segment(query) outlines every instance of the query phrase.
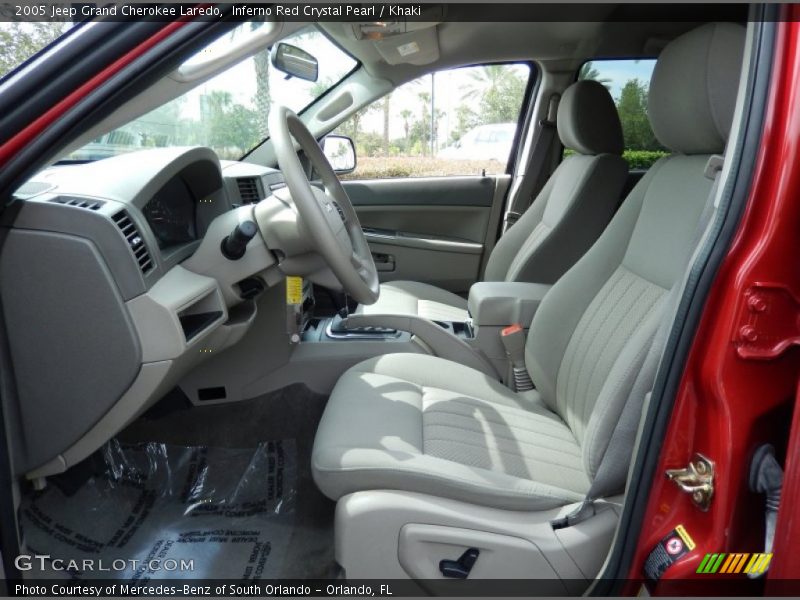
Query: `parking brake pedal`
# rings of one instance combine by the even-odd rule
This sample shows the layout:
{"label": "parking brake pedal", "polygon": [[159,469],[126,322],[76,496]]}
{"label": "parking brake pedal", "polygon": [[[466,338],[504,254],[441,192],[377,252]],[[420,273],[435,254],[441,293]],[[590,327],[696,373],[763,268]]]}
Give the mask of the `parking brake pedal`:
{"label": "parking brake pedal", "polygon": [[456,560],[445,559],[440,561],[439,568],[443,576],[451,578],[466,579],[478,558],[480,551],[476,548],[469,548]]}

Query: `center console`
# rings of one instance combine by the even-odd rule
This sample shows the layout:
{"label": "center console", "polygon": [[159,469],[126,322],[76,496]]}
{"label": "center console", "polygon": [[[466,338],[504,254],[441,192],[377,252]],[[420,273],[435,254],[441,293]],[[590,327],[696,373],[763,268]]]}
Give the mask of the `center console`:
{"label": "center console", "polygon": [[[525,334],[542,299],[549,289],[549,285],[509,282],[482,282],[472,286],[468,303],[470,318],[464,322],[432,321],[415,315],[403,314],[350,314],[345,310],[332,317],[310,319],[303,330],[301,340],[305,343],[348,344],[347,353],[355,350],[354,344],[380,344],[381,353],[393,352],[422,351],[469,366],[519,389],[519,377],[524,375],[524,344]],[[508,336],[507,327],[514,325],[513,336]]]}
{"label": "center console", "polygon": [[518,368],[524,368],[524,341],[533,318],[542,300],[552,286],[543,284],[518,282],[478,282],[471,287],[468,302],[468,309],[471,316],[474,333],[474,344],[489,360],[502,376],[503,381],[508,384],[514,375],[511,369],[508,342],[503,342],[503,331],[510,327],[520,325],[521,344],[517,352],[518,356],[510,359],[518,364]]}

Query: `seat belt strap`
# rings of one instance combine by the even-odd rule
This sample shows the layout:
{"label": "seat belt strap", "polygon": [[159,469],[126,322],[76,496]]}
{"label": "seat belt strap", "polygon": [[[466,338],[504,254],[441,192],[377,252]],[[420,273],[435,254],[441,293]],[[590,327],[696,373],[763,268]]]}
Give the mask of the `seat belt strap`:
{"label": "seat belt strap", "polygon": [[[624,463],[625,457],[631,453],[631,440],[635,439],[639,426],[644,399],[651,393],[656,374],[679,303],[683,287],[683,279],[674,284],[666,296],[662,310],[662,320],[654,335],[650,346],[623,406],[622,411],[586,496],[579,506],[569,514],[551,522],[554,529],[569,527],[595,515],[595,501],[613,492],[620,474],[616,466]],[[723,161],[723,156],[714,155],[710,157],[706,167],[705,176],[714,181],[699,219],[692,246],[694,250],[687,258],[687,266],[691,264],[700,246],[714,211],[714,204],[717,193]]]}
{"label": "seat belt strap", "polygon": [[532,201],[534,187],[542,172],[546,159],[550,152],[556,132],[556,123],[558,104],[561,95],[553,94],[549,99],[547,119],[539,121],[539,128],[536,134],[535,140],[531,148],[531,154],[525,171],[521,177],[521,183],[512,196],[503,221],[503,234],[521,217]]}

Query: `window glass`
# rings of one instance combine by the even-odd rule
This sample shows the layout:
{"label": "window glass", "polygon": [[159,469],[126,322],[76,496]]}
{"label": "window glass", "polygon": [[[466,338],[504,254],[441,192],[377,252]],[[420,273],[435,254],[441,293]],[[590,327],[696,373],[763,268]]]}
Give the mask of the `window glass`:
{"label": "window glass", "polygon": [[356,170],[344,178],[353,179],[472,175],[505,173],[512,147],[531,69],[526,63],[476,66],[444,71],[425,76],[400,86],[387,96],[367,106],[341,125],[336,132],[351,137],[356,143],[358,162]]}
{"label": "window glass", "polygon": [[[309,26],[283,41],[301,47],[319,60],[319,74],[317,82],[291,78],[273,68],[270,61],[270,50],[266,49],[237,63],[218,75],[156,109],[93,141],[65,158],[69,160],[94,160],[149,147],[199,145],[211,147],[222,159],[237,159],[268,136],[267,119],[272,102],[278,102],[299,112],[339,81],[357,65],[356,61],[333,43],[313,26]],[[263,23],[249,21],[212,43],[184,64],[191,65],[225,50],[239,36],[246,36]]]}
{"label": "window glass", "polygon": [[[0,78],[4,77],[22,63],[49,45],[74,25],[72,22],[0,22]],[[10,14],[5,14],[0,8],[0,16],[4,18],[10,18]]]}
{"label": "window glass", "polygon": [[647,98],[650,79],[656,63],[655,59],[628,60],[598,60],[585,63],[579,71],[578,79],[590,79],[598,81],[607,87],[616,103],[622,126],[625,146],[624,157],[628,162],[631,169],[647,169],[658,159],[667,154],[666,150],[656,139],[649,122],[647,112]]}

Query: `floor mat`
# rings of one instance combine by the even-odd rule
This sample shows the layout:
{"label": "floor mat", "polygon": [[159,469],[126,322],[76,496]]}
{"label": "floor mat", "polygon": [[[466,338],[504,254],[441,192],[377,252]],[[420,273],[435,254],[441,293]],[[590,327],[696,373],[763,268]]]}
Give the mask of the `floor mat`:
{"label": "floor mat", "polygon": [[280,579],[325,579],[338,577],[340,570],[334,559],[334,522],[335,502],[325,497],[315,485],[311,471],[311,457],[316,430],[327,401],[327,396],[314,393],[302,384],[295,384],[250,400],[214,405],[202,405],[139,419],[117,436],[122,442],[137,443],[154,441],[181,446],[236,447],[255,447],[264,440],[293,439],[296,456],[296,492],[294,508],[295,523]]}
{"label": "floor mat", "polygon": [[[141,580],[168,578],[214,579],[265,579],[278,577],[294,525],[296,494],[296,454],[294,440],[261,443],[254,449],[179,446],[160,443],[124,444],[114,439],[101,449],[102,469],[69,497],[53,485],[24,499],[21,509],[23,533],[29,550],[61,560],[57,572],[50,569],[38,575],[63,577],[65,562],[71,577],[88,578],[96,577]],[[81,571],[82,559],[101,559],[110,572],[94,573]],[[181,571],[172,568],[192,559],[192,568]]]}

